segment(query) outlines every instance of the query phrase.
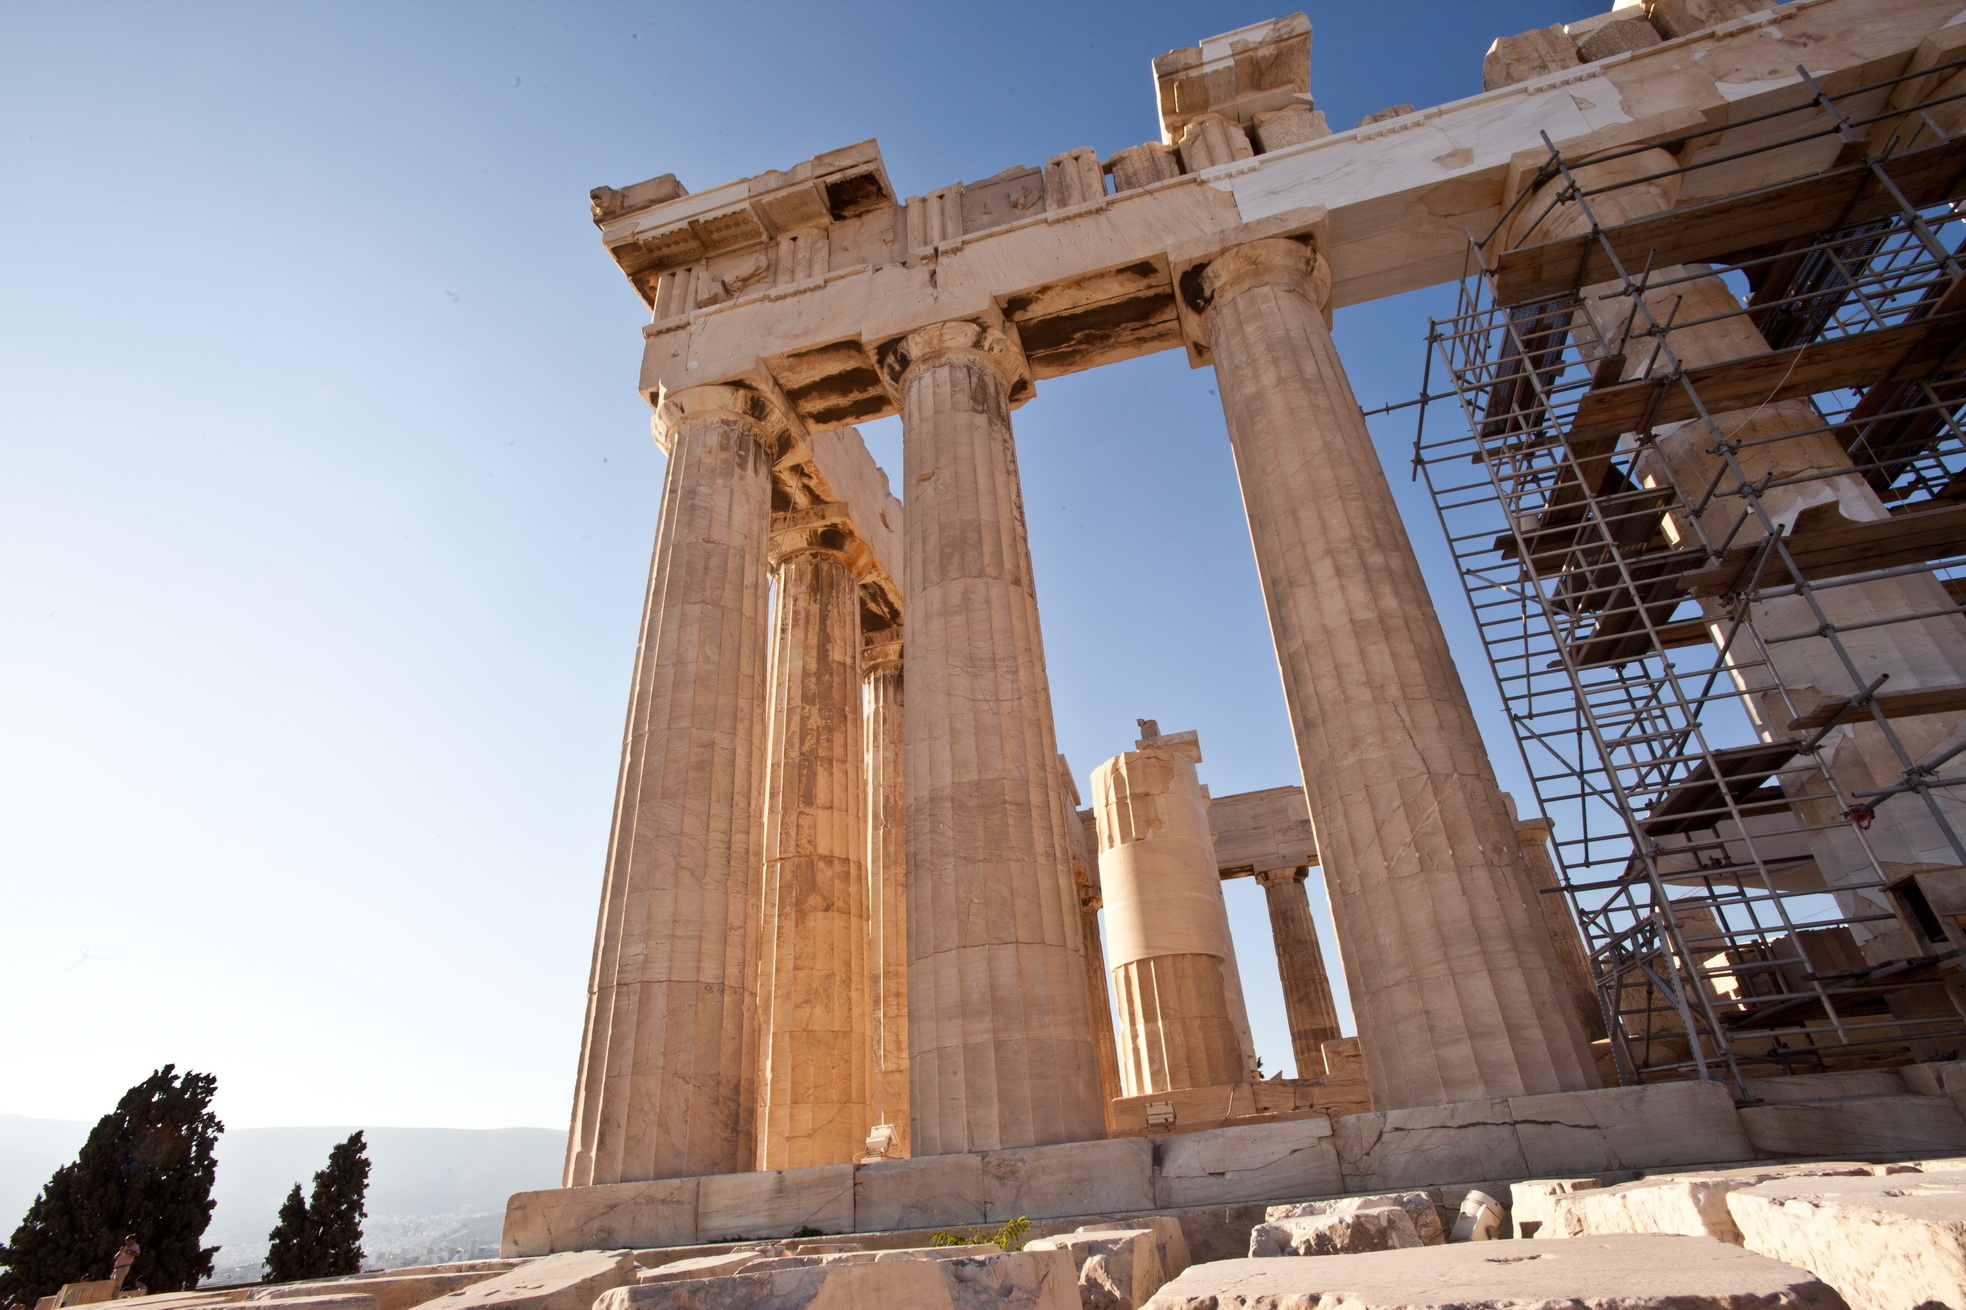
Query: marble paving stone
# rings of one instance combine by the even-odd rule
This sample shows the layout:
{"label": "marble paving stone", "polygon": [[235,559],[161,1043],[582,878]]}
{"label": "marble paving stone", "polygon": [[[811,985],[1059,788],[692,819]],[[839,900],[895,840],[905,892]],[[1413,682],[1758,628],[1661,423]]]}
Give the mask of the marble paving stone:
{"label": "marble paving stone", "polygon": [[1844,1300],[1809,1272],[1705,1238],[1631,1235],[1590,1238],[1559,1244],[1474,1243],[1305,1259],[1243,1259],[1196,1266],[1163,1287],[1147,1310],[1416,1310],[1422,1307],[1455,1307],[1459,1310],[1759,1310],[1843,1310]]}
{"label": "marble paving stone", "polygon": [[595,1310],[820,1310],[1078,1310],[1077,1277],[1071,1258],[1063,1251],[1025,1251],[939,1258],[931,1251],[872,1253],[896,1258],[862,1260],[814,1256],[814,1262],[726,1276],[619,1288],[597,1300]]}
{"label": "marble paving stone", "polygon": [[586,1310],[598,1295],[632,1281],[638,1268],[632,1254],[625,1250],[607,1251],[570,1251],[543,1257],[490,1280],[424,1302],[429,1310]]}

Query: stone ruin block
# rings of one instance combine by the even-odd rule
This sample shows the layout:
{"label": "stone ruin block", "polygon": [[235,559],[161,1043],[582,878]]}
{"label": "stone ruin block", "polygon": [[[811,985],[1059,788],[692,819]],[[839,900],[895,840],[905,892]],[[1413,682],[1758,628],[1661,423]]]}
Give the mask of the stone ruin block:
{"label": "stone ruin block", "polygon": [[1446,1241],[1435,1191],[1420,1190],[1395,1192],[1372,1195],[1338,1197],[1269,1207],[1265,1216],[1266,1223],[1275,1223],[1289,1219],[1381,1208],[1389,1206],[1405,1209],[1422,1244],[1437,1245]]}
{"label": "stone ruin block", "polygon": [[1943,1171],[1870,1176],[1793,1176],[1731,1191],[1724,1202],[1747,1250],[1810,1269],[1843,1296],[1853,1310],[1911,1310],[1915,1307],[1966,1306],[1966,1173]]}
{"label": "stone ruin block", "polygon": [[1330,1121],[1320,1117],[1269,1124],[1256,1124],[1162,1137],[1155,1141],[1154,1206],[1165,1209],[1224,1203],[1288,1198],[1340,1192],[1346,1188]]}
{"label": "stone ruin block", "polygon": [[855,1230],[855,1165],[839,1164],[786,1170],[705,1176],[698,1180],[697,1240],[703,1242],[784,1237],[808,1228],[823,1233],[847,1233]]}
{"label": "stone ruin block", "polygon": [[1845,1304],[1830,1287],[1807,1271],[1706,1238],[1626,1235],[1524,1245],[1481,1243],[1326,1256],[1315,1260],[1245,1258],[1195,1266],[1160,1290],[1147,1310],[1276,1310],[1280,1307],[1344,1306],[1344,1310],[1411,1310],[1416,1307],[1454,1306],[1459,1310],[1526,1310],[1530,1307],[1566,1306],[1613,1310],[1839,1310]]}
{"label": "stone ruin block", "polygon": [[1535,29],[1510,37],[1497,37],[1484,58],[1482,73],[1484,90],[1492,90],[1541,77],[1577,65],[1581,62],[1577,48],[1561,23],[1544,28]]}
{"label": "stone ruin block", "polygon": [[1350,1210],[1336,1211],[1277,1219],[1254,1227],[1250,1234],[1249,1257],[1326,1256],[1421,1247],[1425,1245],[1406,1209],[1394,1204]]}
{"label": "stone ruin block", "polygon": [[985,1224],[999,1224],[1021,1216],[1034,1219],[1123,1213],[1157,1208],[1154,1192],[1153,1144],[1141,1138],[1121,1138],[985,1152],[981,1156],[982,1190]]}
{"label": "stone ruin block", "polygon": [[1655,1177],[1604,1188],[1585,1189],[1547,1197],[1546,1217],[1535,1235],[1539,1239],[1638,1233],[1699,1235],[1738,1245],[1742,1237],[1730,1215],[1726,1197],[1732,1191],[1790,1175],[1811,1172],[1829,1175],[1869,1175],[1870,1165],[1838,1162],[1812,1165],[1777,1166]]}
{"label": "stone ruin block", "polygon": [[854,1228],[859,1231],[899,1231],[927,1227],[978,1226],[986,1222],[983,1158],[976,1154],[953,1154],[881,1161],[860,1166],[853,1175]]}
{"label": "stone ruin block", "polygon": [[500,1251],[506,1256],[537,1256],[558,1250],[636,1248],[689,1245],[697,1241],[698,1179],[685,1178],[538,1190],[513,1194],[508,1201]]}
{"label": "stone ruin block", "polygon": [[[578,1250],[549,1255],[462,1290],[455,1291],[426,1303],[430,1310],[586,1310],[600,1294],[633,1281],[638,1268],[630,1250]],[[345,1310],[341,1307],[322,1307],[318,1310]],[[282,1302],[279,1310],[288,1310],[289,1303]]]}
{"label": "stone ruin block", "polygon": [[1162,1266],[1158,1235],[1147,1229],[1086,1230],[1036,1239],[1024,1245],[1027,1251],[1063,1251],[1071,1257],[1078,1271],[1078,1294],[1082,1310],[1139,1310],[1169,1278]]}
{"label": "stone ruin block", "polygon": [[886,1310],[1079,1310],[1076,1270],[1064,1251],[979,1252],[972,1247],[762,1258],[736,1272],[715,1277],[643,1284],[612,1290],[594,1302],[594,1310],[791,1310],[865,1307]]}

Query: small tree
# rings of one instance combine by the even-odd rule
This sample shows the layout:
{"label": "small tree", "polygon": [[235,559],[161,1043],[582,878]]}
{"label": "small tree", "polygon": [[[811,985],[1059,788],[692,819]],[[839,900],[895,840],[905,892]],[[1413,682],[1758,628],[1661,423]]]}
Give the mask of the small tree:
{"label": "small tree", "polygon": [[308,1208],[308,1219],[319,1264],[318,1276],[327,1277],[359,1273],[364,1255],[362,1243],[366,1188],[371,1165],[365,1154],[364,1134],[359,1130],[332,1149],[326,1168],[316,1174]]}
{"label": "small tree", "polygon": [[326,1167],[314,1175],[311,1197],[304,1202],[297,1182],[279,1212],[278,1222],[269,1235],[266,1282],[281,1282],[359,1273],[364,1253],[361,1245],[367,1181],[370,1169],[363,1133],[358,1131],[332,1149]]}
{"label": "small tree", "polygon": [[114,1110],[94,1126],[74,1163],[58,1168],[0,1254],[0,1304],[27,1304],[58,1291],[62,1284],[109,1277],[111,1257],[125,1235],[135,1235],[143,1251],[130,1276],[156,1292],[188,1290],[211,1273],[214,1249],[199,1244],[211,1218],[216,1142],[224,1127],[208,1109],[216,1088],[216,1076],[191,1072],[180,1075],[168,1064],[125,1093]]}
{"label": "small tree", "polygon": [[307,1209],[300,1184],[296,1183],[278,1213],[277,1222],[270,1234],[264,1281],[271,1283],[285,1282],[312,1276],[313,1260],[310,1247]]}

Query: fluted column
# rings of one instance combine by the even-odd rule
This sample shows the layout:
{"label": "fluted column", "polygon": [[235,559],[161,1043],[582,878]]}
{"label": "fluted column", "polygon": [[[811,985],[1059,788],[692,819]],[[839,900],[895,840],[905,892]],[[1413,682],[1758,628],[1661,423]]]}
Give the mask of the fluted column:
{"label": "fluted column", "polygon": [[1282,868],[1256,872],[1255,879],[1265,892],[1298,1078],[1316,1078],[1327,1072],[1321,1043],[1341,1036],[1335,1003],[1308,899],[1305,868]]}
{"label": "fluted column", "polygon": [[1330,276],[1308,248],[1274,238],[1233,248],[1207,265],[1191,298],[1208,335],[1339,938],[1375,1107],[1391,1109],[1596,1086],[1598,1077],[1543,944],[1539,912],[1525,901],[1523,857],[1413,551],[1324,318]]}
{"label": "fluted column", "polygon": [[862,1151],[872,1125],[872,1002],[869,977],[870,916],[866,858],[866,783],[862,725],[859,604],[855,554],[865,552],[829,505],[782,514],[772,542],[777,581],[766,784],[759,1010],[764,1039],[759,1082],[759,1168],[776,1169],[852,1162]]}
{"label": "fluted column", "polygon": [[567,1186],[738,1171],[751,1167],[744,1150],[752,1095],[752,950],[762,832],[760,808],[764,738],[771,466],[784,421],[766,400],[736,387],[700,387],[669,394],[657,410],[655,431],[669,459],[632,690],[590,984],[565,1178]]}
{"label": "fluted column", "polygon": [[1537,899],[1556,963],[1585,1033],[1594,1039],[1605,1035],[1602,1009],[1580,931],[1564,895],[1543,890],[1560,886],[1560,879],[1549,848],[1551,829],[1548,820],[1537,818],[1517,822],[1515,828],[1528,862],[1529,890]]}
{"label": "fluted column", "polygon": [[891,632],[863,647],[867,792],[869,801],[867,841],[874,1014],[874,1108],[877,1121],[895,1129],[890,1155],[903,1156],[910,1152],[909,1073],[907,1043],[907,908],[903,736],[903,645]]}
{"label": "fluted column", "polygon": [[904,541],[909,683],[905,705],[910,1055],[913,1151],[925,1155],[1099,1138],[1103,1120],[1063,808],[1052,780],[1056,748],[1008,404],[1009,345],[996,332],[965,322],[919,330],[881,350],[883,368],[901,393],[908,509]]}

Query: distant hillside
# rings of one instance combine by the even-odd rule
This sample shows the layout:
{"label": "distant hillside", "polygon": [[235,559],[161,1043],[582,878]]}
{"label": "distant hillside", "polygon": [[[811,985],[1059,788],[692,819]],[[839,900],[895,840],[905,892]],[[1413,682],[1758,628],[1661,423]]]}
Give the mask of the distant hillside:
{"label": "distant hillside", "polygon": [[[564,1131],[528,1128],[482,1130],[366,1128],[367,1151],[372,1162],[365,1247],[372,1263],[394,1265],[470,1253],[471,1246],[495,1246],[505,1201],[512,1192],[558,1186],[565,1145]],[[294,1183],[308,1184],[333,1145],[355,1130],[351,1127],[298,1127],[231,1130],[220,1138],[214,1195],[217,1206],[206,1241],[220,1245],[220,1280],[255,1277],[278,1206]],[[0,1241],[11,1233],[55,1168],[74,1159],[91,1123],[0,1115]]]}

